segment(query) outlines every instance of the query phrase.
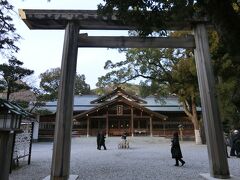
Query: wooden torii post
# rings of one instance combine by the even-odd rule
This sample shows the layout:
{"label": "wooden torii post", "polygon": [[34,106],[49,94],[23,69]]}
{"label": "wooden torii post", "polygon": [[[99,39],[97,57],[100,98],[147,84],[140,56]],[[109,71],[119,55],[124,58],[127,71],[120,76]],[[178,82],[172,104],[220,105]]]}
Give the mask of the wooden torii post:
{"label": "wooden torii post", "polygon": [[[54,145],[50,180],[64,180],[77,178],[77,176],[69,176],[70,165],[71,137],[72,125],[74,80],[75,78],[78,47],[98,47],[121,48],[195,48],[195,55],[201,99],[202,111],[207,142],[210,171],[210,176],[214,178],[222,178],[226,179],[230,177],[229,169],[224,144],[222,127],[214,88],[214,78],[210,61],[209,48],[207,35],[205,21],[194,22],[194,36],[190,36],[178,38],[166,37],[168,38],[159,38],[119,37],[91,37],[79,35],[79,29],[104,30],[131,30],[136,28],[129,26],[123,26],[121,22],[114,17],[110,17],[98,16],[96,11],[92,10],[42,10],[20,9],[19,13],[22,19],[30,29],[60,29],[65,30],[65,34],[61,70],[61,77],[58,98],[55,133],[54,138]],[[182,29],[191,29],[193,21],[184,21],[175,23],[171,22],[171,26],[173,30]]]}

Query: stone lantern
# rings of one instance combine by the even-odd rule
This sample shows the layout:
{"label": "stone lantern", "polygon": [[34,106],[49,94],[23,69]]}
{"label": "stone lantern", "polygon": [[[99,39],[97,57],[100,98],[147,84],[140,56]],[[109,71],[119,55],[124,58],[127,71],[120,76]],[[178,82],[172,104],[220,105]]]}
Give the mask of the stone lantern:
{"label": "stone lantern", "polygon": [[14,135],[15,132],[20,130],[21,120],[24,115],[24,112],[20,110],[20,108],[14,104],[2,99],[0,99],[0,163],[0,179],[6,180],[9,178],[9,174],[11,163],[12,151],[13,147]]}

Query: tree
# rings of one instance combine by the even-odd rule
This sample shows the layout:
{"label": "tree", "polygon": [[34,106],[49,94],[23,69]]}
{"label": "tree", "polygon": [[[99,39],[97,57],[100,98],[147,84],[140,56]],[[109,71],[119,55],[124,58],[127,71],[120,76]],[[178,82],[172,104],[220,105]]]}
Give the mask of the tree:
{"label": "tree", "polygon": [[44,96],[46,100],[53,100],[57,99],[58,93],[58,89],[60,82],[60,72],[61,72],[60,68],[53,68],[48,70],[43,73],[40,74],[40,88],[45,92]]}
{"label": "tree", "polygon": [[217,32],[212,32],[209,34],[210,40],[210,49],[213,61],[213,65],[216,77],[217,86],[217,90],[220,103],[220,111],[225,131],[229,131],[231,129],[238,129],[240,126],[240,98],[240,62],[235,60],[235,59],[230,57],[225,48],[224,45],[219,42],[219,38]]}
{"label": "tree", "polygon": [[75,95],[90,94],[90,85],[85,82],[85,75],[81,74],[83,75],[79,75],[77,74],[75,78],[76,78],[75,81]]}
{"label": "tree", "polygon": [[199,122],[200,118],[197,112],[197,106],[199,102],[199,98],[197,78],[195,63],[193,58],[193,54],[189,50],[177,49],[170,49],[166,48],[160,49],[132,49],[128,49],[126,53],[126,61],[122,61],[114,64],[110,61],[105,62],[105,69],[111,69],[112,71],[108,73],[104,76],[100,77],[97,86],[105,86],[110,83],[115,83],[115,84],[128,82],[129,81],[140,77],[146,79],[141,82],[145,95],[153,94],[158,97],[165,96],[171,94],[176,94],[183,105],[185,112],[194,125],[196,141],[197,145],[201,143],[200,130],[200,124]]}
{"label": "tree", "polygon": [[13,56],[10,60],[9,58],[8,64],[4,63],[0,65],[0,76],[2,77],[0,81],[0,86],[2,90],[2,91],[6,91],[7,95],[7,100],[9,100],[10,94],[14,92],[17,92],[22,89],[26,89],[26,90],[30,88],[27,84],[27,83],[23,81],[25,77],[30,75],[34,73],[34,71],[21,67],[23,64],[24,63],[18,60],[14,57]]}
{"label": "tree", "polygon": [[33,113],[31,112],[35,111],[35,113],[42,114],[51,114],[51,112],[47,110],[39,110],[35,109],[35,108],[44,106],[45,104],[45,100],[43,92],[38,88],[34,87],[31,88],[31,89],[35,96],[35,100],[33,101],[31,101],[30,108],[29,112]]}
{"label": "tree", "polygon": [[[58,95],[58,88],[60,84],[60,79],[61,69],[59,68],[52,68],[54,69],[50,69],[40,75],[40,80],[41,78],[40,84],[40,88],[46,93],[42,96],[44,96],[45,100],[56,100]],[[86,84],[84,75],[80,75],[76,74],[75,85],[75,90],[74,88],[75,95],[88,94],[90,93],[90,85]]]}
{"label": "tree", "polygon": [[12,57],[13,59],[12,54],[18,52],[19,48],[16,46],[16,42],[20,39],[20,35],[17,34],[15,29],[14,24],[11,23],[13,19],[11,17],[11,13],[13,13],[13,6],[9,4],[7,0],[1,0],[0,3],[0,51],[1,55],[5,57],[5,56],[9,58],[9,54],[11,59]]}
{"label": "tree", "polygon": [[160,31],[168,29],[167,21],[168,22],[172,21],[175,22],[183,21],[184,19],[199,18],[203,18],[207,17],[214,26],[220,36],[221,41],[223,42],[229,53],[233,56],[238,57],[240,54],[239,48],[240,46],[240,18],[239,14],[240,10],[240,4],[239,0],[233,0],[229,1],[223,0],[211,0],[207,1],[197,0],[140,0],[123,0],[104,0],[105,4],[98,5],[98,9],[100,13],[108,16],[114,14],[125,24],[130,24],[136,26],[139,31],[141,35],[148,35],[155,31]]}

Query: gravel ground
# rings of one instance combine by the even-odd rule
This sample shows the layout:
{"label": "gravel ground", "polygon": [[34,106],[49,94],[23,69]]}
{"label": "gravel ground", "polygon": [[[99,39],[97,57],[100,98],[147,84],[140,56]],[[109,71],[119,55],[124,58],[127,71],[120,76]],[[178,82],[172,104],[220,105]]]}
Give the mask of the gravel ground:
{"label": "gravel ground", "polygon": [[[106,144],[107,150],[102,150],[100,151],[96,149],[96,137],[83,137],[72,139],[71,162],[71,167],[70,174],[79,175],[79,180],[201,180],[200,173],[209,173],[209,168],[207,150],[206,145],[195,145],[194,142],[180,142],[184,159],[187,163],[182,167],[174,167],[175,160],[171,158],[170,149],[170,141],[171,140],[157,137],[140,137],[128,138],[130,142],[130,149],[118,149],[117,145],[120,140],[120,137],[114,137],[106,138]],[[26,160],[21,162],[20,167],[12,172],[9,179],[12,180],[38,180],[43,178],[50,174],[52,150],[53,143],[49,142],[34,143],[32,151],[32,160],[30,165],[26,165]],[[232,157],[228,159],[231,174],[240,178],[240,159],[238,158]]]}

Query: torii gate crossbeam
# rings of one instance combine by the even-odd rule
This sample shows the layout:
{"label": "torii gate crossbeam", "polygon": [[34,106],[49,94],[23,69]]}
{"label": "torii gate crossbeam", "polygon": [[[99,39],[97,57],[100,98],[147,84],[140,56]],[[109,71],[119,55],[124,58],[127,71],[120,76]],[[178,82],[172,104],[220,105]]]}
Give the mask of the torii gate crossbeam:
{"label": "torii gate crossbeam", "polygon": [[170,22],[172,30],[185,29],[190,29],[194,28],[194,38],[190,36],[185,38],[179,39],[174,38],[164,39],[159,38],[151,39],[146,38],[116,37],[116,42],[114,43],[113,39],[108,37],[108,41],[103,45],[98,45],[99,39],[104,37],[88,37],[79,35],[79,29],[118,30],[128,30],[135,29],[134,27],[125,25],[114,16],[110,17],[99,16],[96,11],[84,10],[18,10],[22,19],[30,29],[61,29],[65,30],[65,35],[61,69],[61,77],[59,90],[54,141],[51,175],[51,180],[66,180],[69,178],[70,160],[71,137],[73,106],[73,99],[74,79],[76,71],[77,53],[79,47],[149,47],[170,47],[195,48],[195,55],[201,99],[203,117],[207,142],[210,170],[210,175],[215,178],[230,178],[228,164],[224,146],[222,126],[220,121],[220,117],[214,89],[214,78],[211,65],[206,27],[209,23],[204,20],[191,20],[180,22]]}

